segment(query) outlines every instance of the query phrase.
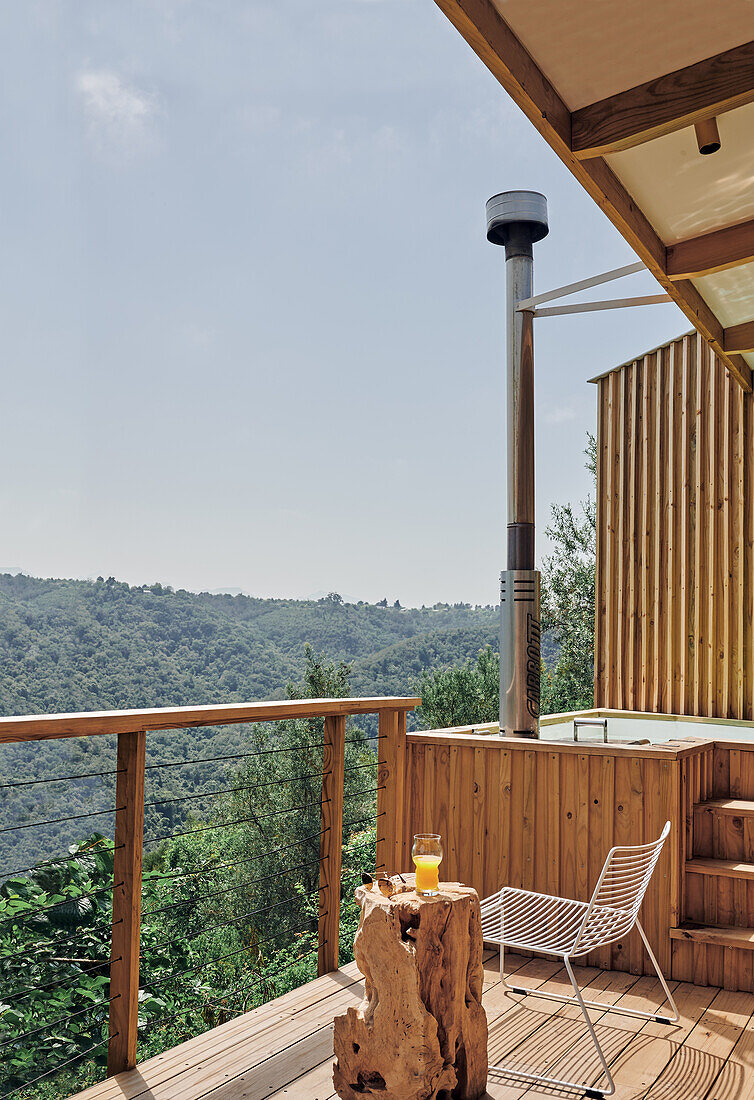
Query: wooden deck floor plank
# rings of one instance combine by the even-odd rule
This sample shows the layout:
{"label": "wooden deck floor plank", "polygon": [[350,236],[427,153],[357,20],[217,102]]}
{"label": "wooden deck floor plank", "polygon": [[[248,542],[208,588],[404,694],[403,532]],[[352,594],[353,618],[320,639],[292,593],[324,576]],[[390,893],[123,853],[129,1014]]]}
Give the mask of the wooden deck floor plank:
{"label": "wooden deck floor plank", "polygon": [[332,1076],[332,1056],[312,1068],[297,1079],[270,1095],[269,1100],[325,1100],[336,1095],[333,1091]]}
{"label": "wooden deck floor plank", "polygon": [[[571,1028],[569,1042],[565,1043],[557,1059],[548,1062],[545,1072],[560,1079],[571,1080],[600,1085],[601,1069],[595,1049],[585,1026],[579,1009],[568,1005]],[[609,1014],[607,1002],[605,1011],[590,1010],[590,1017],[599,1036],[608,1064],[613,1064],[627,1048],[633,1044],[646,1022],[638,1018]],[[647,1005],[658,1005],[663,996],[658,980],[651,978],[613,974],[603,980],[604,996],[614,992],[611,1002],[622,1007],[647,1011]],[[546,1092],[533,1084],[525,1095],[528,1100],[539,1100]],[[633,982],[628,985],[620,978],[633,977]],[[592,1000],[592,991],[590,986],[587,994]]]}
{"label": "wooden deck floor plank", "polygon": [[[560,1063],[567,1052],[576,1046],[585,1033],[582,1019],[572,1016],[574,1006],[538,998],[536,995],[518,1002],[518,1016],[507,1015],[501,1024],[490,1023],[490,1063],[521,1071],[551,1074],[556,1072],[553,1067]],[[604,1000],[606,1008],[627,996],[634,986],[644,980],[632,975],[583,967],[574,967],[575,976],[589,999]],[[524,1095],[529,1097],[534,1086],[507,1076],[504,1069],[491,1071],[488,1087],[490,1095],[497,1100],[515,1100]],[[541,986],[542,990],[570,994],[573,987],[562,969]],[[496,1000],[503,994],[500,988],[484,1000],[489,1018],[493,1015]],[[594,1020],[605,1014],[594,1009],[591,1014]]]}
{"label": "wooden deck floor plank", "polygon": [[[224,1084],[202,1095],[202,1100],[266,1100],[273,1095],[290,1096],[296,1094],[289,1091],[296,1084],[298,1089],[311,1086],[311,1080],[305,1087],[300,1084],[303,1078],[308,1078],[312,1067],[326,1069],[323,1079],[327,1079],[328,1084],[324,1094],[332,1090],[333,1038],[333,1026],[331,1022],[292,1044],[282,1051]],[[300,1095],[312,1096],[311,1092],[299,1092]]]}
{"label": "wooden deck floor plank", "polygon": [[[328,975],[140,1065],[137,1069],[77,1094],[77,1100],[336,1100],[332,1087],[332,1019],[362,998],[362,985],[354,964],[335,975]],[[754,1094],[754,996],[681,983],[674,991],[682,1017],[679,1025],[669,1026],[608,1013],[609,1004],[643,1008],[660,1003],[660,984],[652,978],[579,967],[577,977],[590,999],[604,1001],[606,1010],[590,1012],[616,1079],[615,1100],[739,1100]],[[497,953],[485,952],[484,1001],[490,1023],[490,1060],[514,1064],[595,1083],[598,1063],[576,1008],[534,997],[518,999],[506,993],[499,980]],[[506,971],[519,985],[569,993],[571,985],[557,961],[506,956]],[[552,1100],[562,1094],[492,1073],[485,1100]]]}
{"label": "wooden deck floor plank", "polygon": [[284,1033],[296,1016],[314,1017],[310,1031],[345,1009],[335,1007],[342,1002],[347,1005],[354,999],[347,992],[362,978],[354,963],[337,972],[320,977],[254,1010],[141,1063],[135,1069],[108,1079],[77,1094],[71,1100],[135,1100],[143,1095],[151,1098],[151,1093],[209,1056],[229,1057],[235,1047],[246,1042],[251,1031],[267,1043],[267,1052],[274,1048],[275,1036]]}
{"label": "wooden deck floor plank", "polygon": [[[330,1079],[332,1075],[332,1023],[325,1026],[282,1050],[278,1051],[264,1062],[251,1067],[237,1077],[204,1094],[208,1100],[261,1100],[272,1095],[291,1096],[290,1090],[302,1074],[307,1077],[311,1066],[318,1068],[318,1064],[323,1058],[327,1064]],[[497,952],[487,951],[484,957],[484,989],[490,988],[500,981]],[[516,972],[532,961],[522,956],[511,955],[508,960],[512,972]],[[360,996],[364,995],[363,988],[359,982]],[[310,1080],[306,1087],[313,1087]]]}
{"label": "wooden deck floor plank", "polygon": [[[673,990],[681,1017],[677,1025],[661,1025],[652,1021],[630,1020],[636,1029],[619,1055],[610,1063],[616,1086],[615,1100],[635,1100],[639,1097],[644,1097],[705,1012],[718,990],[682,983]],[[602,1027],[597,1030],[602,1042],[604,1036]]]}
{"label": "wooden deck floor plank", "polygon": [[[287,1083],[276,1091],[268,1094],[268,1100],[316,1100],[336,1095],[332,1092],[332,1057],[330,1056],[295,1080]],[[545,980],[559,967],[557,963],[539,959],[533,959],[511,954],[506,954],[506,974],[516,974],[519,983],[534,987]],[[490,952],[485,958],[485,986],[483,997],[486,1008],[489,992],[500,985],[497,953]],[[245,1093],[222,1095],[222,1100],[241,1100]],[[508,997],[507,1011],[514,1011],[517,1002]],[[506,1006],[501,1005],[500,1016],[506,1012]],[[212,1094],[212,1100],[221,1100]],[[330,1091],[323,1091],[325,1087]]]}
{"label": "wooden deck floor plank", "polygon": [[363,997],[359,983],[355,983],[329,998],[322,1004],[275,1022],[266,1028],[250,1026],[245,1036],[228,1049],[209,1051],[201,1062],[194,1061],[181,1073],[169,1080],[154,1084],[150,1079],[147,1092],[142,1094],[146,1100],[198,1100],[217,1088],[218,1083],[230,1081],[254,1069],[269,1058],[270,1052],[287,1048],[350,1007],[358,1005]]}
{"label": "wooden deck floor plank", "polygon": [[648,1100],[670,1100],[675,1097],[682,1097],[686,1100],[703,1100],[714,1085],[751,1018],[754,998],[748,993],[736,993],[724,990],[719,992],[658,1077],[647,1094]]}
{"label": "wooden deck floor plank", "polygon": [[[562,1061],[564,1054],[582,1039],[585,1033],[583,1018],[577,1006],[548,1001],[533,996],[521,1002],[522,1011],[527,1012],[533,1025],[531,1032],[511,1049],[503,1062],[511,1068],[550,1075],[555,1064]],[[590,968],[574,968],[576,978],[588,999],[604,1001],[606,1009],[626,995],[639,979],[633,975],[612,973]],[[555,990],[570,995],[572,988],[566,976],[561,976],[560,983],[562,988]],[[597,1010],[590,1010],[594,1021],[605,1014]],[[560,975],[552,982],[541,987],[548,991]]]}
{"label": "wooden deck floor plank", "polygon": [[754,1016],[752,1016],[713,1084],[706,1095],[705,1100],[741,1100],[754,1092]]}

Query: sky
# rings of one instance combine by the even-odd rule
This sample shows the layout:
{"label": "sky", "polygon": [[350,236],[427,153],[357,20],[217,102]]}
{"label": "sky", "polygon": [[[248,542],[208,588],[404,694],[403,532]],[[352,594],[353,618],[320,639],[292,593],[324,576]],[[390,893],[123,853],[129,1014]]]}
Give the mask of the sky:
{"label": "sky", "polygon": [[[3,393],[0,567],[43,576],[106,577],[199,590],[239,588],[256,595],[302,597],[335,589],[350,599],[495,603],[505,559],[504,257],[485,237],[484,201],[499,191],[531,188],[547,195],[551,235],[535,248],[535,289],[540,292],[636,260],[631,250],[437,8],[428,0],[30,0],[0,7],[4,62],[0,76],[0,337]],[[537,554],[546,554],[550,505],[583,498],[590,488],[582,451],[596,418],[596,388],[586,380],[689,329],[673,304],[535,321]],[[642,274],[593,292],[592,297],[658,292],[653,278]]]}

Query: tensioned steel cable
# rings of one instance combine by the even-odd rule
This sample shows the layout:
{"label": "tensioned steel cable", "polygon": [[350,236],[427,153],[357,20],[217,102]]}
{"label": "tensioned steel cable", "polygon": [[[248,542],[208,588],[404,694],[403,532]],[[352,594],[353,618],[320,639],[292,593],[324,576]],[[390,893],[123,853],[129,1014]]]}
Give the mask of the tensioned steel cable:
{"label": "tensioned steel cable", "polygon": [[[260,943],[268,942],[284,934],[293,935],[314,931],[303,927],[295,929],[282,929],[265,937],[258,939],[253,946],[245,946],[217,957],[203,960],[198,964],[154,981],[150,980],[144,983],[151,988],[157,988],[174,981],[180,981],[185,975],[194,973],[207,966],[241,954],[257,950]],[[309,917],[309,921],[322,919],[329,914],[325,911],[322,915]]]}
{"label": "tensioned steel cable", "polygon": [[211,871],[228,869],[274,855],[305,843],[311,840],[320,840],[330,830],[330,826],[326,826],[324,830],[307,836],[281,847],[240,860],[217,864],[209,863],[200,868],[190,871],[150,875],[148,881],[156,882],[179,878],[189,877]]}
{"label": "tensioned steel cable", "polygon": [[88,1048],[87,1050],[60,1064],[31,1080],[19,1086],[17,1086],[8,1093],[4,1093],[0,1100],[6,1100],[20,1092],[24,1091],[45,1078],[55,1074],[85,1057],[93,1051],[107,1044],[113,1039],[118,1038],[119,1032]]}
{"label": "tensioned steel cable", "polygon": [[86,778],[115,776],[121,774],[125,774],[126,769],[120,769],[113,771],[86,773],[69,776],[4,783],[0,784],[0,789],[25,787],[42,783],[54,783]]}
{"label": "tensioned steel cable", "polygon": [[386,789],[386,785],[383,784],[376,787],[350,793],[342,795],[344,800],[372,793]]}
{"label": "tensioned steel cable", "polygon": [[250,950],[249,946],[245,946],[241,948],[210,959],[206,959],[196,965],[166,976],[157,980],[148,980],[143,983],[151,989],[160,988],[165,985],[180,980],[186,975],[194,973],[198,970],[204,969],[207,966],[241,954]]}
{"label": "tensioned steel cable", "polygon": [[356,770],[360,770],[365,768],[374,767],[385,766],[386,762],[375,760],[364,764],[352,765],[344,768],[344,774]]}
{"label": "tensioned steel cable", "polygon": [[[315,930],[300,925],[294,929],[286,928],[282,928],[279,930],[258,938],[255,941],[253,949],[258,950],[259,945],[263,943],[268,943],[273,940],[277,939],[282,935],[296,935],[313,934]],[[304,918],[306,922],[318,921],[328,915],[326,910],[323,914],[314,914],[308,918]]]}
{"label": "tensioned steel cable", "polygon": [[[108,930],[124,922],[123,917],[113,922],[109,920],[100,925],[86,926],[73,934],[59,939],[53,939],[45,941],[37,941],[32,945],[28,945],[22,949],[11,954],[4,954],[1,959],[5,961],[21,956],[32,957],[32,961],[49,962],[49,959],[36,960],[31,954],[33,950],[50,946],[57,948],[70,942],[81,940],[81,931],[90,932]],[[107,949],[109,944],[103,943],[96,945],[86,945],[90,946],[100,946]]]}
{"label": "tensioned steel cable", "polygon": [[5,877],[8,878],[49,867],[54,867],[60,864],[78,860],[90,854],[113,853],[124,848],[124,844],[111,847],[91,847],[65,857],[58,857],[43,861],[30,867],[9,872]]}
{"label": "tensioned steel cable", "polygon": [[268,813],[211,825],[201,827],[197,829],[182,831],[144,840],[144,845],[158,842],[176,837],[192,835],[199,833],[228,827],[239,824],[252,822],[258,825],[260,821],[280,815],[323,806],[333,800],[326,799]]}
{"label": "tensioned steel cable", "polygon": [[252,880],[204,895],[182,899],[164,906],[143,911],[142,916],[153,915],[186,905],[197,904],[230,893],[236,892],[247,887],[267,880],[271,878],[278,878],[286,874],[306,868],[323,862],[323,856],[308,862],[270,873]]}
{"label": "tensioned steel cable", "polygon": [[119,956],[115,959],[109,959],[94,965],[87,968],[86,972],[70,976],[64,979],[38,986],[31,986],[11,994],[7,995],[4,994],[4,1000],[8,1001],[16,999],[26,994],[33,992],[40,992],[75,982],[81,981],[83,977],[89,976],[92,971],[98,970],[111,965],[116,962],[122,961],[122,956]]}
{"label": "tensioned steel cable", "polygon": [[0,1050],[4,1047],[21,1041],[41,1032],[54,1028],[59,1024],[88,1013],[94,1009],[111,1003],[121,997],[120,993],[113,997],[104,999],[94,1002],[83,1009],[59,1018],[56,1020],[42,1025],[38,1028],[15,1036],[0,1043]]}
{"label": "tensioned steel cable", "polygon": [[[146,765],[145,771],[174,767],[178,767],[189,764],[199,764],[249,758],[285,752],[304,752],[308,750],[325,747],[325,741],[303,745],[279,747],[272,749],[254,751],[254,752],[223,755],[207,758],[193,758],[186,760],[171,761]],[[357,738],[345,739],[344,744],[361,744],[365,741],[376,739],[385,739],[387,735],[379,734],[372,734]]]}
{"label": "tensioned steel cable", "polygon": [[326,772],[316,772],[292,777],[288,779],[274,779],[250,786],[246,785],[242,786],[192,794],[149,802],[145,802],[145,808],[189,800],[242,791],[250,791],[269,786],[280,786],[310,778],[323,778]]}
{"label": "tensioned steel cable", "polygon": [[[258,976],[250,982],[241,985],[232,990],[221,991],[221,998],[231,997],[242,991],[251,988],[255,985],[262,984],[268,981],[272,982],[292,966],[318,952],[321,945],[318,946],[292,960],[279,970],[272,975]],[[218,1007],[223,1007],[219,1001],[209,1001],[209,1003]],[[325,946],[328,941],[324,940],[321,946]]]}
{"label": "tensioned steel cable", "polygon": [[325,742],[306,745],[290,746],[244,753],[231,754],[207,758],[194,758],[187,760],[178,760],[146,765],[145,771],[171,767],[178,767],[187,764],[197,764],[247,758],[293,751],[302,752],[308,749],[324,747]]}
{"label": "tensioned steel cable", "polygon": [[106,810],[94,811],[61,819],[54,819],[46,821],[28,823],[11,827],[0,829],[0,835],[12,831],[17,831],[34,827],[38,827],[61,823],[65,823],[95,816],[120,812],[126,807],[115,807]]}
{"label": "tensioned steel cable", "polygon": [[[262,906],[236,917],[218,923],[208,928],[203,928],[196,932],[183,936],[183,941],[188,942],[219,929],[234,925],[260,913],[265,913],[279,908],[287,904],[302,900],[297,896],[292,896],[270,906]],[[153,949],[168,945],[173,945],[174,941],[171,937],[151,945]],[[323,892],[328,888],[326,884],[304,895],[309,898],[315,893]]]}
{"label": "tensioned steel cable", "polygon": [[343,829],[352,828],[361,824],[374,824],[380,817],[385,816],[387,811],[381,811],[374,816],[376,817],[371,817],[351,822],[344,822]]}
{"label": "tensioned steel cable", "polygon": [[111,892],[125,884],[123,881],[108,887],[103,887],[91,892],[65,898],[64,900],[45,906],[38,906],[33,909],[22,911],[16,914],[0,919],[0,924],[12,922],[18,922],[18,918],[30,917],[42,912],[46,912],[74,902],[90,898],[102,893]]}

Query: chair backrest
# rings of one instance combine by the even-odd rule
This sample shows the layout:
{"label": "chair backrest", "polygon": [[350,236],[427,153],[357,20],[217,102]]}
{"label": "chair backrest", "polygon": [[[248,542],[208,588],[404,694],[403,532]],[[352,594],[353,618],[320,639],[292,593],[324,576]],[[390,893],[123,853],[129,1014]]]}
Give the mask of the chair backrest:
{"label": "chair backrest", "polygon": [[660,836],[656,841],[641,845],[613,847],[608,854],[577,936],[575,946],[585,950],[590,946],[611,941],[625,934],[633,927],[652,875],[671,827],[671,822],[667,821]]}

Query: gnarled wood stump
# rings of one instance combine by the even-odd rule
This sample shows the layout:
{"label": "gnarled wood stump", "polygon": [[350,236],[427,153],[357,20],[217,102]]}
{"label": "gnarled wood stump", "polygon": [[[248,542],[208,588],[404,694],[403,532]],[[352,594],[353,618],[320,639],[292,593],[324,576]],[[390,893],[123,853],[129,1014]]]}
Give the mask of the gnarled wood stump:
{"label": "gnarled wood stump", "polygon": [[442,883],[437,897],[421,897],[414,891],[413,876],[405,875],[407,885],[388,899],[375,887],[360,887],[355,891],[362,913],[355,941],[355,960],[365,979],[365,1000],[334,1021],[334,1087],[342,1100],[363,1100],[368,1097],[391,1100],[477,1100],[485,1093],[487,1077],[487,1019],[482,1004],[483,965],[479,899],[475,890],[456,883]]}

